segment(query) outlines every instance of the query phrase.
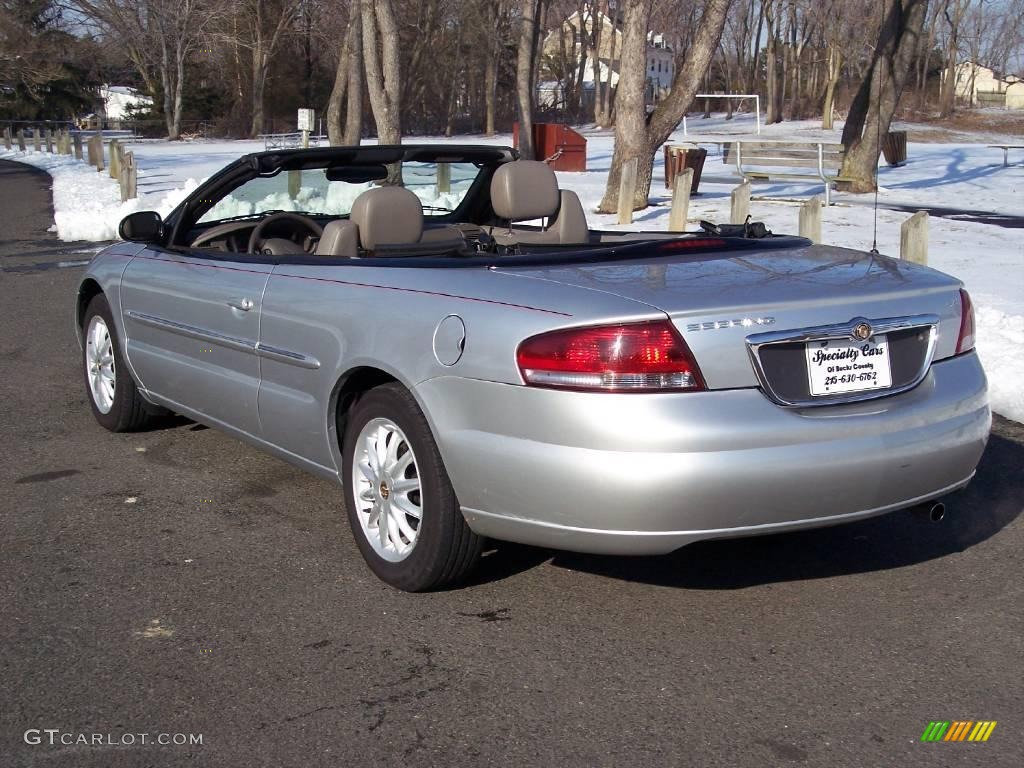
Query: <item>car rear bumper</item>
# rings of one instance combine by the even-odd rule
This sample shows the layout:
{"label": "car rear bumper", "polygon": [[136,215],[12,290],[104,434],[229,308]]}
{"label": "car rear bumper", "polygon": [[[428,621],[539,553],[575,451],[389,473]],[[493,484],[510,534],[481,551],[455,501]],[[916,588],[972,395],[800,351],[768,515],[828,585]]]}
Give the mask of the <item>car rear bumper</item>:
{"label": "car rear bumper", "polygon": [[934,364],[925,379],[910,392],[861,403],[801,409],[776,406],[757,389],[655,395],[574,393],[447,377],[422,382],[415,390],[429,417],[468,524],[481,535],[543,546],[596,553],[645,554],[669,552],[694,541],[830,525],[906,507],[956,490],[971,479],[986,443],[991,422],[984,373],[974,352]]}

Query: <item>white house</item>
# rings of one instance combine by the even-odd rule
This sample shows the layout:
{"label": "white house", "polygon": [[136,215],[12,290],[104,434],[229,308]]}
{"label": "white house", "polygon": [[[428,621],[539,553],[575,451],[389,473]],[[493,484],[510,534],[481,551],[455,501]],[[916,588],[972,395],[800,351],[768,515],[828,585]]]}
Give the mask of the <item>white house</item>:
{"label": "white house", "polygon": [[[1024,109],[1024,80],[1013,74],[1001,75],[989,67],[973,62],[960,62],[955,69],[955,94],[958,99],[973,106],[998,106],[1010,109]],[[943,82],[949,75],[950,69],[945,69],[942,74]]]}
{"label": "white house", "polygon": [[[597,52],[600,83],[607,83],[614,90],[618,83],[621,61],[623,31],[619,23],[604,13],[582,14],[578,11],[566,18],[561,24],[546,35],[542,47],[542,55],[551,62],[566,57],[573,65],[580,60],[583,41],[590,37],[595,24],[601,25],[599,46]],[[675,55],[663,36],[652,32],[648,34],[646,65],[647,102],[655,103],[665,97],[669,91],[675,74]],[[544,81],[537,85],[539,104],[546,106],[558,106],[562,100],[562,88],[557,78],[559,74],[548,70]],[[595,91],[594,64],[592,56],[586,55],[582,80],[584,102],[592,105]]]}
{"label": "white house", "polygon": [[102,115],[106,122],[114,127],[130,117],[129,113],[130,109],[138,109],[152,106],[152,99],[142,94],[137,90],[127,86],[120,86],[102,85],[100,89],[100,96]]}

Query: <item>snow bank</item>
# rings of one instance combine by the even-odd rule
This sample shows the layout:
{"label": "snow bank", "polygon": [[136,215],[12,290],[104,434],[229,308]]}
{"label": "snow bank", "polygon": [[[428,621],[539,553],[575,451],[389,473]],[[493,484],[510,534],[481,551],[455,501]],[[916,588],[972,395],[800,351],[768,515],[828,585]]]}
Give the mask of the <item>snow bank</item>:
{"label": "snow bank", "polygon": [[994,411],[1008,418],[1024,423],[1024,343],[1024,317],[1008,315],[996,309],[983,307],[976,310],[976,346],[989,380],[991,406]]}
{"label": "snow bank", "polygon": [[[72,157],[45,153],[10,151],[0,151],[0,158],[25,163],[47,171],[53,179],[52,187],[55,224],[51,228],[62,241],[103,241],[117,239],[117,225],[127,214],[140,210],[155,210],[165,216],[199,184],[195,179],[188,179],[181,187],[155,194],[144,194],[133,200],[121,202],[118,183],[106,172],[100,173],[91,166]],[[140,169],[139,176],[140,184],[144,183],[146,173]]]}

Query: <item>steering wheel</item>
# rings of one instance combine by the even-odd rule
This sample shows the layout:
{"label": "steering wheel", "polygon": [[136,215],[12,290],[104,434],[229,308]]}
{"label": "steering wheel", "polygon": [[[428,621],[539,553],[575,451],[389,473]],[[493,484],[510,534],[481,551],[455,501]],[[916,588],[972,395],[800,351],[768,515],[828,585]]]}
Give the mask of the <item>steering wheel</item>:
{"label": "steering wheel", "polygon": [[[278,240],[281,238],[264,238],[263,233],[271,226],[284,221],[289,221],[302,227],[315,237],[320,237],[324,229],[314,220],[304,215],[292,212],[279,212],[270,215],[263,219],[253,230],[250,236],[247,249],[249,253],[260,253],[266,241]],[[293,232],[292,241],[298,245]]]}

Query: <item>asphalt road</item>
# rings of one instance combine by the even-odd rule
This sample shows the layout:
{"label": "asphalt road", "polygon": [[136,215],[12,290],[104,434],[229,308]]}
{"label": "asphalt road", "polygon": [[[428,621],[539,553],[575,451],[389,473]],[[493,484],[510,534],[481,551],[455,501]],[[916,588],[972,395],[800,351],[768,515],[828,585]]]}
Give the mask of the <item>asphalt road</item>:
{"label": "asphalt road", "polygon": [[[572,555],[504,544],[489,552],[472,585],[426,596],[400,593],[378,582],[362,564],[345,520],[340,489],[209,429],[181,421],[143,434],[111,435],[95,425],[87,405],[69,316],[80,268],[16,269],[50,262],[67,249],[47,235],[46,178],[0,165],[1,263],[0,488],[0,766],[542,766],[1019,766],[1024,755],[1022,596],[1024,427],[999,418],[975,482],[952,502],[946,522],[925,525],[904,512],[828,530],[695,545],[667,557],[626,559]],[[987,743],[920,743],[929,720],[997,720]],[[201,735],[202,745],[151,745],[160,733]]]}

